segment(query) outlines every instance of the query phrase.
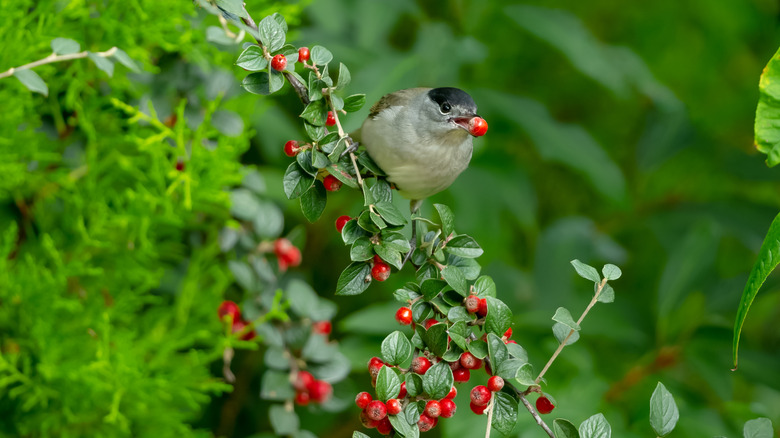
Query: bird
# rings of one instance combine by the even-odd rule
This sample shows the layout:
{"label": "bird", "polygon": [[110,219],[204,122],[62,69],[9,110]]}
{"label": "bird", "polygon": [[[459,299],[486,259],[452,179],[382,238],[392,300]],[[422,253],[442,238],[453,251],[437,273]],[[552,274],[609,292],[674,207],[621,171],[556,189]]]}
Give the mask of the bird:
{"label": "bird", "polygon": [[418,210],[423,200],[449,187],[468,166],[473,152],[472,138],[483,135],[487,130],[487,123],[477,115],[477,106],[471,96],[463,90],[452,87],[435,88],[413,88],[401,90],[385,95],[373,106],[358,132],[352,134],[366,150],[368,154],[387,175],[387,179],[395,185],[400,195],[410,200],[413,214]]}

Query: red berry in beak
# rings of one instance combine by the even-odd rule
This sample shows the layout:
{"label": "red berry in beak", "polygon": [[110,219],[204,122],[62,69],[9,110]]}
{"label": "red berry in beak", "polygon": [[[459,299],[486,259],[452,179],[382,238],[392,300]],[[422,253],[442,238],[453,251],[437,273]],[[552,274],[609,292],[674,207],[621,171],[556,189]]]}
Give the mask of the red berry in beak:
{"label": "red berry in beak", "polygon": [[486,121],[480,117],[477,116],[472,118],[469,122],[469,128],[468,130],[471,135],[477,137],[485,135],[488,129],[488,125]]}

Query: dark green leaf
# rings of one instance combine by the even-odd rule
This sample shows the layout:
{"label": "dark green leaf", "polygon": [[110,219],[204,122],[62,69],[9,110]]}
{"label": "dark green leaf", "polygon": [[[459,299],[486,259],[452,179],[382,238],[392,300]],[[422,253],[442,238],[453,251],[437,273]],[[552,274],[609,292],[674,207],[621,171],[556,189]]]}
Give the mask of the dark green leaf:
{"label": "dark green leaf", "polygon": [[368,170],[375,175],[380,176],[384,176],[385,174],[373,160],[365,151],[361,151],[357,157],[358,162]]}
{"label": "dark green leaf", "polygon": [[448,286],[446,282],[438,279],[426,279],[421,283],[420,287],[423,298],[427,301],[429,301],[435,297],[441,292],[447,288]]}
{"label": "dark green leaf", "polygon": [[364,191],[365,201],[366,206],[379,203],[380,202],[392,202],[392,191],[388,183],[384,179],[368,178],[364,180],[364,185],[367,190]]}
{"label": "dark green leaf", "polygon": [[259,71],[261,72],[252,73],[246,76],[243,80],[241,85],[250,93],[262,95],[268,95],[272,93],[269,82],[269,75],[267,71]]}
{"label": "dark green leaf", "polygon": [[342,239],[345,244],[349,245],[354,243],[358,238],[363,237],[368,237],[371,235],[357,225],[357,221],[353,218],[347,222],[342,230]]}
{"label": "dark green leaf", "polygon": [[405,219],[401,213],[392,203],[384,201],[380,201],[373,205],[386,223],[394,225],[402,225],[406,223]]}
{"label": "dark green leaf", "polygon": [[268,68],[268,61],[264,56],[261,48],[256,45],[251,45],[244,50],[239,56],[235,64],[246,70],[256,72]]}
{"label": "dark green leaf", "polygon": [[580,326],[574,320],[568,309],[563,307],[559,307],[552,318],[555,321],[562,324],[571,329],[578,331],[580,330]]}
{"label": "dark green leaf", "polygon": [[267,16],[261,20],[261,21],[258,25],[258,31],[260,39],[269,52],[274,52],[282,48],[284,45],[286,37],[286,32],[283,26],[279,23],[275,17],[271,16]]}
{"label": "dark green leaf", "polygon": [[485,299],[487,300],[488,311],[485,320],[484,327],[487,333],[492,333],[498,336],[502,336],[511,325],[513,314],[506,304],[502,301],[496,298],[487,296]]}
{"label": "dark green leaf", "polygon": [[581,438],[611,438],[611,427],[605,418],[603,414],[599,413],[590,417],[581,424],[579,428],[579,433]]}
{"label": "dark green leaf", "polygon": [[310,54],[311,62],[317,65],[323,65],[327,64],[332,60],[333,56],[331,52],[322,46],[317,45],[311,48]]}
{"label": "dark green leaf", "polygon": [[53,52],[58,55],[64,55],[76,53],[80,51],[80,44],[76,41],[72,39],[66,38],[54,38],[51,42],[51,47]]}
{"label": "dark green leaf", "polygon": [[373,212],[369,212],[369,215],[370,219],[375,226],[381,230],[382,229],[386,228],[387,226],[386,222],[377,214]]}
{"label": "dark green leaf", "polygon": [[759,99],[757,107],[754,129],[755,137],[755,144],[759,151],[767,155],[766,164],[771,167],[780,163],[780,129],[778,129],[777,121],[780,116],[780,64],[780,48],[776,54],[771,58],[760,77],[759,86]]}
{"label": "dark green leaf", "polygon": [[425,392],[432,398],[438,400],[444,398],[450,391],[454,383],[452,371],[448,363],[441,361],[431,367],[423,376],[423,387]]}
{"label": "dark green leaf", "polygon": [[601,281],[598,271],[593,267],[589,265],[583,263],[576,259],[570,262],[576,270],[577,274],[583,278],[590,280],[597,283]]}
{"label": "dark green leaf", "polygon": [[382,356],[386,363],[392,365],[400,365],[410,358],[412,354],[412,345],[405,335],[399,331],[394,331],[383,340],[381,347]]}
{"label": "dark green leaf", "polygon": [[[388,415],[387,418],[389,419],[395,433],[400,438],[419,438],[419,430],[416,424],[410,424],[408,420],[408,415],[416,415],[417,409],[416,404],[410,402],[406,407],[403,413],[396,415]],[[415,411],[410,413],[413,409]]]}
{"label": "dark green leaf", "polygon": [[109,77],[113,77],[114,66],[114,62],[105,57],[101,56],[96,53],[88,52],[88,56],[91,61],[101,70],[106,73]]}
{"label": "dark green leaf", "polygon": [[453,323],[462,322],[470,322],[474,320],[475,316],[467,312],[465,308],[461,306],[457,306],[451,308],[447,315],[447,319]]}
{"label": "dark green leaf", "polygon": [[[322,169],[327,167],[331,165],[331,163],[327,156],[323,153],[317,150],[312,150],[311,153],[312,162],[312,166],[318,169]],[[342,180],[338,176],[337,179]]]}
{"label": "dark green leaf", "polygon": [[290,199],[295,199],[303,195],[314,184],[315,178],[303,171],[303,170],[297,162],[293,162],[288,167],[283,178],[283,185],[286,196]]}
{"label": "dark green leaf", "polygon": [[373,248],[377,255],[383,260],[389,264],[397,269],[402,269],[403,265],[403,261],[402,254],[396,250],[391,248],[387,246],[383,243],[378,245],[374,245]]}
{"label": "dark green leaf", "polygon": [[578,331],[574,330],[567,326],[563,324],[559,323],[555,323],[552,328],[554,335],[560,344],[561,343],[566,342],[566,345],[570,345],[574,343],[578,340],[580,336]]}
{"label": "dark green leaf", "polygon": [[419,323],[421,323],[432,315],[432,309],[430,304],[424,301],[420,300],[412,304],[413,320]]}
{"label": "dark green leaf", "polygon": [[559,418],[554,420],[553,425],[553,431],[556,438],[580,438],[576,427],[568,420]]}
{"label": "dark green leaf", "polygon": [[443,204],[433,204],[438,213],[442,227],[442,233],[445,238],[454,232],[454,216],[452,212],[449,207]]}
{"label": "dark green leaf", "polygon": [[746,422],[743,428],[743,434],[744,438],[773,438],[774,433],[771,421],[767,418],[756,418],[758,419],[753,419]]}
{"label": "dark green leaf", "polygon": [[300,115],[301,118],[314,125],[321,126],[325,124],[327,117],[327,113],[328,111],[324,100],[316,100],[309,103],[304,110]]}
{"label": "dark green leaf", "polygon": [[451,325],[448,330],[448,334],[453,342],[462,349],[464,350],[468,349],[466,339],[468,335],[468,329],[464,321],[458,321]]}
{"label": "dark green leaf", "polygon": [[370,273],[371,269],[369,264],[364,262],[353,262],[342,272],[337,282],[336,295],[357,295],[365,291],[368,287],[370,285],[371,279]]}
{"label": "dark green leaf", "polygon": [[659,437],[663,437],[669,434],[675,427],[679,419],[679,411],[672,395],[660,381],[657,385],[652,395],[650,401],[650,425]]}
{"label": "dark green leaf", "polygon": [[479,340],[472,340],[468,345],[468,351],[472,353],[476,358],[483,359],[488,356],[488,345],[485,341]]}
{"label": "dark green leaf", "polygon": [[383,231],[381,235],[381,240],[383,245],[391,249],[404,253],[404,254],[411,250],[411,247],[409,242],[402,234],[397,232],[393,232]]}
{"label": "dark green leaf", "polygon": [[518,417],[518,403],[516,399],[508,394],[503,392],[494,392],[493,413],[491,427],[508,436],[514,428]]}
{"label": "dark green leaf", "polygon": [[416,299],[420,297],[419,293],[414,290],[410,288],[405,287],[397,289],[394,293],[394,296],[396,300],[402,303],[407,303]]}
{"label": "dark green leaf", "polygon": [[482,267],[473,259],[459,257],[452,254],[447,254],[446,264],[450,266],[459,268],[463,274],[466,280],[475,280],[479,275]]}
{"label": "dark green leaf", "polygon": [[[358,216],[357,223],[362,229],[367,231],[371,234],[379,233],[380,229],[376,225],[372,219],[370,210],[365,210]],[[381,217],[379,220],[381,221]]]}
{"label": "dark green leaf", "polygon": [[499,370],[503,362],[509,359],[509,354],[505,344],[500,337],[492,333],[488,333],[487,337],[488,355],[491,367],[494,370]]}
{"label": "dark green leaf", "polygon": [[273,93],[279,90],[283,87],[284,83],[284,77],[282,73],[277,71],[273,69],[270,69],[269,80],[269,93]]}
{"label": "dark green leaf", "polygon": [[441,272],[441,274],[444,279],[454,290],[460,294],[465,297],[468,291],[468,286],[465,278],[462,272],[459,268],[452,266],[447,265]]}
{"label": "dark green leaf", "polygon": [[476,295],[482,298],[489,296],[496,297],[496,286],[492,278],[488,276],[483,275],[476,280],[474,287]]}
{"label": "dark green leaf", "polygon": [[602,267],[602,272],[605,278],[610,281],[619,279],[623,273],[618,266],[611,264],[607,264]]}
{"label": "dark green leaf", "polygon": [[31,91],[39,93],[45,96],[48,96],[48,87],[41,77],[33,71],[28,69],[23,69],[19,70],[15,70],[13,74],[23,85]]}
{"label": "dark green leaf", "polygon": [[334,163],[338,162],[343,168],[351,173],[355,172],[354,167],[347,156],[342,157],[342,154],[346,151],[347,145],[347,138],[345,137],[338,140],[333,150],[329,154],[329,160]]}
{"label": "dark green leaf", "polygon": [[401,381],[395,371],[390,366],[382,366],[380,369],[376,382],[376,389],[377,399],[378,399],[384,402],[392,398],[396,398],[399,394],[401,385]]}
{"label": "dark green leaf", "polygon": [[344,88],[349,84],[351,80],[351,76],[349,71],[347,67],[342,63],[340,63],[338,77],[336,87],[337,90],[340,90]]}
{"label": "dark green leaf", "polygon": [[360,110],[366,102],[366,98],[365,94],[356,94],[348,96],[344,100],[344,110],[348,112],[354,112]]}
{"label": "dark green leaf", "polygon": [[289,373],[270,370],[263,373],[260,396],[263,400],[284,400],[291,399],[296,395],[293,388],[289,381]]}
{"label": "dark green leaf", "polygon": [[405,379],[407,392],[410,397],[415,397],[423,392],[423,387],[422,378],[420,375],[413,373],[407,373]]}
{"label": "dark green leaf", "polygon": [[313,125],[307,122],[304,122],[304,128],[308,136],[314,141],[318,141],[326,135],[329,134],[325,126],[319,126]]}
{"label": "dark green leaf", "polygon": [[301,208],[304,216],[308,221],[312,223],[318,220],[322,214],[326,206],[327,200],[327,192],[322,183],[317,179],[312,187],[311,187],[301,196],[300,201]]}
{"label": "dark green leaf", "polygon": [[480,256],[484,252],[473,238],[467,235],[459,235],[452,238],[445,246],[444,250],[456,256],[467,258],[475,258]]}
{"label": "dark green leaf", "polygon": [[327,171],[336,178],[343,183],[348,186],[352,188],[358,188],[358,183],[354,176],[340,163],[331,164],[326,167]]}
{"label": "dark green leaf", "polygon": [[374,255],[373,249],[373,245],[367,237],[361,237],[356,239],[352,246],[350,250],[350,260],[357,262],[362,261],[366,261],[372,259]]}
{"label": "dark green leaf", "polygon": [[438,323],[433,325],[427,330],[420,326],[417,327],[417,331],[424,342],[430,351],[437,356],[440,357],[447,351],[448,344],[447,337],[447,325],[442,323]]}

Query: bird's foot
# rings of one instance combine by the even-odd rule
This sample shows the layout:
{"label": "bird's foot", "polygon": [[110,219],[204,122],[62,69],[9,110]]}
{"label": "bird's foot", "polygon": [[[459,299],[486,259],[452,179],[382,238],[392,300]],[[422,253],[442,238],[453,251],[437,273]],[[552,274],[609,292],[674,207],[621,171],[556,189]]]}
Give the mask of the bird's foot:
{"label": "bird's foot", "polygon": [[340,158],[342,158],[348,154],[356,152],[360,144],[359,142],[353,141],[351,137],[347,137],[348,139],[348,145],[346,149],[340,154]]}

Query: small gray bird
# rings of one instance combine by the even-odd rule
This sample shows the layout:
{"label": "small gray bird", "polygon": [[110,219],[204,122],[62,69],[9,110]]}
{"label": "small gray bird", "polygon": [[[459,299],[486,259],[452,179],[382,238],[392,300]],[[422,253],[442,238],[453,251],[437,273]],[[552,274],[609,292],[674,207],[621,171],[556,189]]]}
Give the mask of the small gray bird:
{"label": "small gray bird", "polygon": [[472,156],[472,136],[482,136],[487,130],[487,123],[476,114],[477,106],[469,94],[457,88],[446,87],[442,88],[418,88],[406,89],[385,95],[372,107],[357,136],[371,157],[387,175],[390,182],[394,183],[403,197],[412,200],[412,211],[419,209],[420,201],[447,188],[467,166]]}

